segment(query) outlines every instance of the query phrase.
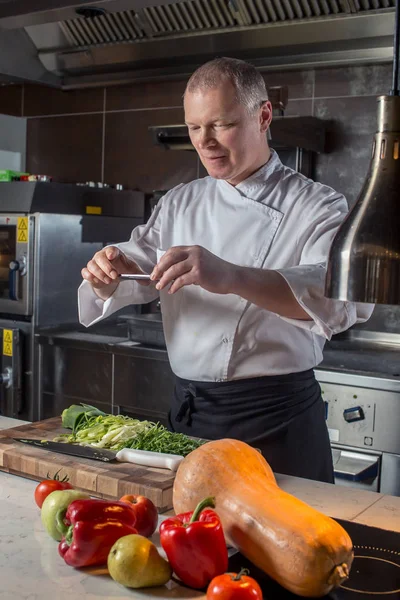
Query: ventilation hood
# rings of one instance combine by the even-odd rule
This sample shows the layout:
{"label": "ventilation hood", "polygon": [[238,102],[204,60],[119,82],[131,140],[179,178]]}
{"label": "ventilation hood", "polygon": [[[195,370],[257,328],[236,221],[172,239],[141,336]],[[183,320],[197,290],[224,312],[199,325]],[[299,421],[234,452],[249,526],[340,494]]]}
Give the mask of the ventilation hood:
{"label": "ventilation hood", "polygon": [[67,89],[164,78],[187,76],[200,64],[216,56],[235,56],[249,61],[262,69],[271,69],[391,61],[393,54],[394,0],[132,0],[100,0],[96,2],[81,0],[0,0],[0,77],[10,80],[30,80]]}
{"label": "ventilation hood", "polygon": [[[308,116],[289,117],[279,116],[275,116],[268,131],[270,141],[274,147],[295,147],[314,152],[321,153],[325,151],[326,131],[326,122],[316,117]],[[175,125],[153,126],[149,128],[153,143],[170,150],[194,150],[189,137],[187,125],[182,124]]]}

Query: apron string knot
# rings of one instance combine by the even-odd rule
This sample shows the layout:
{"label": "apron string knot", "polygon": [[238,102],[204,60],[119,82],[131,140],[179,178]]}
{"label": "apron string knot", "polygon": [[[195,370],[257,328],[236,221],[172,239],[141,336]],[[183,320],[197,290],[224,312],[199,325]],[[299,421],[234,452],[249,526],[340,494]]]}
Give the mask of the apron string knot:
{"label": "apron string knot", "polygon": [[192,414],[195,409],[194,404],[194,400],[197,395],[197,391],[195,386],[192,382],[183,390],[184,400],[180,406],[177,414],[175,418],[176,422],[181,422],[186,415],[186,423],[189,427],[192,423]]}

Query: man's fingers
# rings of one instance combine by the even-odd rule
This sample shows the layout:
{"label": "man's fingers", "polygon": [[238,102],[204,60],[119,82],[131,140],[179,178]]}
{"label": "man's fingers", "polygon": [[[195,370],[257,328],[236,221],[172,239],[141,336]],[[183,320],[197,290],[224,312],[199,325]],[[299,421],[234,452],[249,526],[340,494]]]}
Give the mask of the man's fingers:
{"label": "man's fingers", "polygon": [[192,269],[192,265],[190,264],[189,260],[185,260],[178,263],[174,264],[164,272],[156,287],[159,291],[163,289],[170,283],[187,273]]}
{"label": "man's fingers", "polygon": [[105,255],[108,260],[111,261],[115,260],[119,255],[120,257],[120,252],[119,248],[114,246],[110,246],[105,248]]}
{"label": "man's fingers", "polygon": [[94,286],[98,286],[101,282],[93,275],[89,272],[89,271],[86,267],[84,268],[83,268],[81,272],[82,276],[83,279],[89,282]]}
{"label": "man's fingers", "polygon": [[[87,266],[87,270],[91,273],[92,276],[96,278],[101,282],[105,284],[111,284],[112,278],[108,276],[106,271],[107,265],[103,266],[97,262],[93,259],[88,262]],[[109,265],[108,261],[107,262]]]}
{"label": "man's fingers", "polygon": [[[125,271],[121,263],[121,257],[117,255],[117,256],[113,263],[108,260],[105,252],[100,252],[96,254],[91,262],[94,262],[104,273],[110,280],[114,280],[118,278],[119,273]],[[90,266],[89,267],[90,263],[88,263],[89,270],[92,270]],[[97,272],[93,274],[97,276]]]}
{"label": "man's fingers", "polygon": [[152,280],[161,280],[164,274],[175,264],[182,262],[188,258],[188,253],[186,247],[173,247],[168,250],[161,258],[157,265],[155,266],[151,275]]}
{"label": "man's fingers", "polygon": [[97,255],[97,259],[96,261],[103,270],[108,276],[111,280],[115,280],[118,276],[120,271],[117,270],[120,262],[121,263],[123,255],[117,247],[111,246],[105,248],[104,251],[100,251]]}
{"label": "man's fingers", "polygon": [[190,271],[174,280],[168,290],[168,294],[173,294],[185,286],[193,284],[193,279],[190,273]]}
{"label": "man's fingers", "polygon": [[82,278],[90,282],[93,282],[94,278],[95,279],[93,275],[89,272],[87,268],[86,267],[81,270],[81,272]]}

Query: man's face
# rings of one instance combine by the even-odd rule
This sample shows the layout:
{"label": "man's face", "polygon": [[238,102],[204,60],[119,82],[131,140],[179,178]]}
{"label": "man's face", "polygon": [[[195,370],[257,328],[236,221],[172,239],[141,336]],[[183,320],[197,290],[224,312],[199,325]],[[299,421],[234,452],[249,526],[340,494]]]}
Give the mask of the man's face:
{"label": "man's face", "polygon": [[236,185],[248,177],[262,166],[268,160],[269,152],[266,140],[266,132],[271,120],[272,110],[271,105],[268,101],[258,110],[250,114],[245,107],[237,102],[232,84],[228,80],[216,88],[186,93],[184,102],[185,120],[188,127],[191,141],[209,175],[215,178],[227,180],[231,185]]}

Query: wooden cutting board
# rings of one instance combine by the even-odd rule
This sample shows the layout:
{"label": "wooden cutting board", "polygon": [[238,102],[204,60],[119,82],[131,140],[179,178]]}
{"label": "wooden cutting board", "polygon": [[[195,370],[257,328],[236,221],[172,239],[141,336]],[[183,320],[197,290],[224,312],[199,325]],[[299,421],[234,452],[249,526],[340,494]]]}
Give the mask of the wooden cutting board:
{"label": "wooden cutting board", "polygon": [[106,463],[89,459],[68,456],[16,442],[12,438],[28,438],[52,440],[58,434],[67,432],[62,426],[60,417],[49,419],[19,426],[15,428],[0,431],[0,470],[39,481],[46,478],[48,473],[52,476],[61,468],[60,477],[68,476],[71,484],[78,489],[88,492],[93,496],[111,499],[117,499],[126,494],[144,495],[152,500],[160,512],[164,512],[172,508],[172,491],[175,474],[169,470],[139,466],[131,463]]}

